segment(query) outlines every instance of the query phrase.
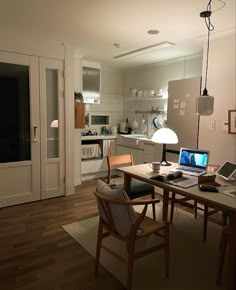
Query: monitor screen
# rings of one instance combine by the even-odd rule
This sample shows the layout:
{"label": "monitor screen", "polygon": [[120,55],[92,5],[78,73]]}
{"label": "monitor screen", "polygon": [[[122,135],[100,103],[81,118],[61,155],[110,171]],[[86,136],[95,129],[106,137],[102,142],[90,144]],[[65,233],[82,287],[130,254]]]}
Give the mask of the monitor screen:
{"label": "monitor screen", "polygon": [[234,173],[236,169],[236,164],[235,164],[231,162],[227,161],[218,169],[217,174],[218,174],[227,179],[231,177]]}
{"label": "monitor screen", "polygon": [[193,150],[187,149],[182,148],[180,152],[180,159],[179,161],[180,165],[185,166],[200,168],[202,169],[206,169],[208,165],[209,153],[208,151]]}

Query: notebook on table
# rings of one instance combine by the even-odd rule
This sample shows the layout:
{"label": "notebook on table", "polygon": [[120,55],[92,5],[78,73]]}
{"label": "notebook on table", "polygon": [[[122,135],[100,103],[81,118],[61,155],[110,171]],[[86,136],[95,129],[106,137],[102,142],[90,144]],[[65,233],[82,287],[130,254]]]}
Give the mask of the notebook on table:
{"label": "notebook on table", "polygon": [[181,148],[180,150],[178,166],[177,167],[172,169],[171,171],[181,171],[184,173],[183,174],[195,176],[199,176],[205,174],[207,171],[208,164],[209,158],[209,151],[205,150],[198,150],[185,148]]}

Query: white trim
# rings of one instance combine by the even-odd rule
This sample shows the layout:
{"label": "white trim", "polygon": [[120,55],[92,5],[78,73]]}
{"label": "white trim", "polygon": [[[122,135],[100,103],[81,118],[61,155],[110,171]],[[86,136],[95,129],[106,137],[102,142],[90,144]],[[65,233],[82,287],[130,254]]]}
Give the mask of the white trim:
{"label": "white trim", "polygon": [[30,160],[31,161],[26,161],[12,162],[4,163],[0,163],[0,168],[10,168],[15,167],[28,166],[32,166],[32,161]]}
{"label": "white trim", "polygon": [[65,79],[64,77],[65,85],[65,141],[65,195],[69,195],[74,194],[74,49],[71,47],[66,45],[65,48]]}
{"label": "white trim", "polygon": [[85,67],[89,67],[101,69],[101,64],[97,62],[90,61],[83,59],[82,60],[82,67],[85,66]]}

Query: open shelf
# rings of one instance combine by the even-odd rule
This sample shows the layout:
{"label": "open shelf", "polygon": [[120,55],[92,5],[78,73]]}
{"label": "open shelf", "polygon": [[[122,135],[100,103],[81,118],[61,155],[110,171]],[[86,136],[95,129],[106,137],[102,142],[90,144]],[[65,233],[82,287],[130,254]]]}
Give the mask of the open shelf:
{"label": "open shelf", "polygon": [[167,100],[167,98],[163,98],[162,95],[157,95],[159,96],[151,97],[125,97],[125,101],[129,102],[130,101],[142,101],[153,100],[157,101],[155,100],[163,100],[161,101]]}

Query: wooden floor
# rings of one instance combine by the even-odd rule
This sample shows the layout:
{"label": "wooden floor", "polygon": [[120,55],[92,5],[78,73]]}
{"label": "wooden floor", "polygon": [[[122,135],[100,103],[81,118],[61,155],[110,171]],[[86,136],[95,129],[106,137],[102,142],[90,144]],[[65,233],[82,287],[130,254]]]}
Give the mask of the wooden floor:
{"label": "wooden floor", "polygon": [[0,209],[0,290],[7,290],[13,289],[30,290],[93,290],[91,289],[102,290],[107,289],[120,290],[125,288],[117,280],[104,269],[101,269],[99,276],[95,278],[94,271],[94,258],[89,254],[74,240],[63,230],[62,225],[70,223],[93,216],[97,214],[96,202],[93,193],[95,186],[95,181],[90,181],[84,183],[76,188],[77,194],[67,197],[62,197]]}
{"label": "wooden floor", "polygon": [[102,267],[98,277],[94,276],[94,258],[66,233],[61,226],[70,223],[96,215],[97,215],[97,207],[93,192],[95,188],[95,180],[85,182],[80,186],[76,187],[76,194],[71,196],[57,198],[16,206],[0,209],[0,290],[10,290],[14,289],[27,290],[101,290],[107,289],[118,290],[124,290],[123,286]]}

